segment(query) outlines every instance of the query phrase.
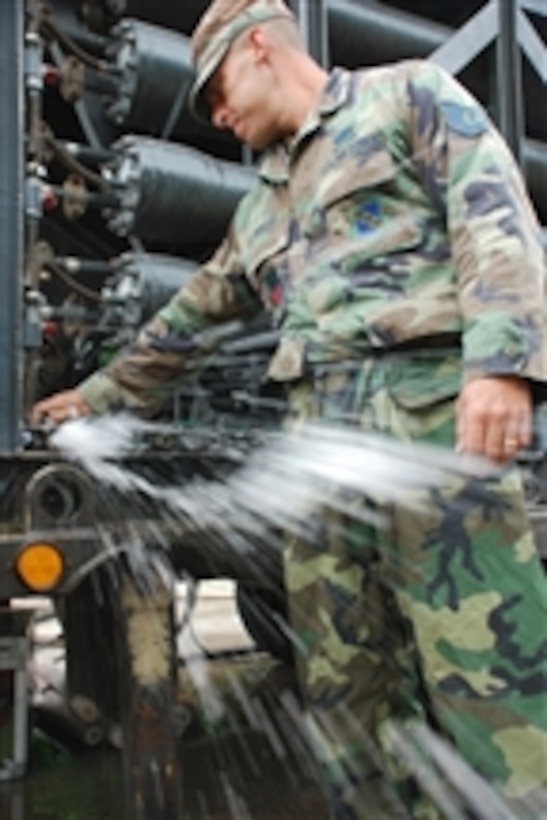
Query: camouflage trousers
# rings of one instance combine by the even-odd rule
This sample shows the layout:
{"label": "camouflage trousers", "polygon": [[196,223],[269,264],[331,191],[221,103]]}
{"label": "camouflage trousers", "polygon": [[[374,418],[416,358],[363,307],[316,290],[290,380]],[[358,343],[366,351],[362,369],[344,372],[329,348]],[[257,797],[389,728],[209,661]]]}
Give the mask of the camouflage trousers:
{"label": "camouflage trousers", "polygon": [[[285,562],[290,618],[297,642],[299,677],[305,698],[310,733],[320,761],[333,817],[340,819],[472,817],[474,812],[447,815],[412,766],[428,751],[419,745],[406,756],[418,727],[430,726],[437,736],[445,737],[461,758],[502,796],[512,818],[547,816],[547,585],[526,516],[519,473],[514,467],[495,480],[472,479],[422,492],[423,506],[386,505],[380,500],[347,498],[348,514],[326,512],[319,521],[315,543],[293,537],[287,542]],[[454,447],[454,386],[459,367],[457,356],[453,361],[368,363],[347,372],[328,368],[293,389],[291,399],[294,420],[325,418],[354,424],[406,440],[434,442]],[[351,514],[351,505],[367,505],[386,514],[384,527],[364,523]]]}

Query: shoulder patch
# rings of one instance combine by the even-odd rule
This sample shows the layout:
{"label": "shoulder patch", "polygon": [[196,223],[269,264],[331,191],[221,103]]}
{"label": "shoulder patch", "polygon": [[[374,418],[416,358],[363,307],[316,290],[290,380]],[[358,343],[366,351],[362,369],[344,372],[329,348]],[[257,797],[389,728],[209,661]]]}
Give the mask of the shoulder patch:
{"label": "shoulder patch", "polygon": [[485,113],[477,106],[466,106],[453,102],[441,102],[440,108],[450,129],[461,136],[469,138],[474,138],[479,136],[487,130],[488,125]]}

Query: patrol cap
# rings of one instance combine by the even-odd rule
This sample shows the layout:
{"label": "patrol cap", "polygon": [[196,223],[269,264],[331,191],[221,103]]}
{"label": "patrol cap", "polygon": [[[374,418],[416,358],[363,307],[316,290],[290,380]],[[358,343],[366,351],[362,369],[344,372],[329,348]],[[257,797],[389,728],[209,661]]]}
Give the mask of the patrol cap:
{"label": "patrol cap", "polygon": [[200,119],[210,122],[210,111],[203,93],[206,85],[226,55],[231,45],[240,34],[253,25],[274,19],[283,18],[296,22],[296,18],[283,0],[214,0],[202,17],[194,31],[191,41],[192,55],[196,76],[189,97],[190,110]]}

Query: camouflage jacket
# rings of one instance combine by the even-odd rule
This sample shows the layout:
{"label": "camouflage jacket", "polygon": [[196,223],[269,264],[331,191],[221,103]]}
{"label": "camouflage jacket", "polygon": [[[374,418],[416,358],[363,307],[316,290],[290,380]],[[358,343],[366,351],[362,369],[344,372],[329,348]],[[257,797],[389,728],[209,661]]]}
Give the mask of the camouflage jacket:
{"label": "camouflage jacket", "polygon": [[514,374],[540,382],[547,378],[545,318],[545,276],[538,224],[514,158],[480,106],[455,80],[430,62],[408,61],[396,65],[352,72],[334,68],[319,104],[292,140],[274,145],[261,159],[256,187],[240,201],[224,243],[142,331],[131,348],[81,385],[83,395],[97,413],[119,405],[143,412],[151,412],[210,345],[209,328],[237,317],[248,316],[266,306],[281,332],[281,341],[269,368],[272,379],[297,380],[312,362],[363,357],[406,345],[456,344],[461,350],[463,380],[491,374]]}

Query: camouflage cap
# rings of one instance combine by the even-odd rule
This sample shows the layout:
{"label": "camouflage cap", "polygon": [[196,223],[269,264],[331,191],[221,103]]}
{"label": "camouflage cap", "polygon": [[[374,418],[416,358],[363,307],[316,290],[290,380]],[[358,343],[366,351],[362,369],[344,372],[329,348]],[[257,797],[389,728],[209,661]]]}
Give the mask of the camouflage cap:
{"label": "camouflage cap", "polygon": [[278,18],[283,18],[295,21],[294,15],[283,0],[214,0],[199,22],[192,35],[192,54],[196,76],[189,97],[190,108],[196,117],[210,122],[210,111],[203,92],[208,81],[212,76],[226,55],[231,45],[240,34],[252,25]]}

